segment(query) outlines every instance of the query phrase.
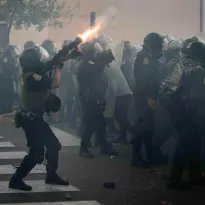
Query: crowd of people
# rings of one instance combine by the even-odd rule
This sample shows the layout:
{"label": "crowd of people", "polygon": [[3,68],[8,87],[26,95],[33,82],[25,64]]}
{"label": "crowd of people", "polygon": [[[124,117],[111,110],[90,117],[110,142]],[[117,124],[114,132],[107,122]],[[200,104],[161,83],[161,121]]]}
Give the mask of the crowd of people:
{"label": "crowd of people", "polygon": [[[176,149],[173,155],[171,174],[167,179],[167,187],[171,189],[189,189],[193,185],[205,185],[205,179],[201,174],[200,164],[203,155],[200,151],[202,146],[204,130],[205,75],[205,42],[196,36],[184,40],[162,35],[155,33],[149,33],[145,37],[142,45],[132,45],[130,41],[115,42],[107,36],[102,36],[79,46],[82,55],[64,62],[61,71],[61,80],[60,87],[50,90],[61,99],[61,107],[58,115],[47,112],[47,121],[52,123],[61,122],[67,122],[69,126],[77,130],[81,137],[80,156],[90,158],[94,157],[91,150],[92,146],[99,146],[101,154],[112,155],[118,154],[112,143],[132,144],[132,154],[131,165],[149,168],[156,163],[166,162],[167,158],[160,149],[172,136],[176,137]],[[41,56],[41,61],[45,63],[52,59],[59,51],[52,40],[44,40],[40,46],[32,41],[25,42],[23,50],[14,45],[10,45],[0,54],[0,77],[1,81],[0,96],[4,96],[0,102],[0,114],[13,112],[14,105],[20,105],[21,67],[18,59],[22,51],[31,48],[37,48]],[[190,182],[183,181],[181,177],[184,169],[188,164]],[[62,48],[72,42],[66,39],[62,44]],[[142,147],[144,143],[146,157],[142,156]],[[53,77],[53,70],[47,72],[48,77]],[[91,139],[94,135],[94,145]]]}

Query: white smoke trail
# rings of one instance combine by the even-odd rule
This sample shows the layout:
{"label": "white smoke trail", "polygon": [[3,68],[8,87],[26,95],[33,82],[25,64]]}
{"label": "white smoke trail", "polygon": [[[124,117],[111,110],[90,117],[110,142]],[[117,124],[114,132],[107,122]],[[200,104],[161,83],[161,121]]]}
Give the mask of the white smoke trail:
{"label": "white smoke trail", "polygon": [[97,17],[96,21],[96,25],[100,24],[101,25],[105,28],[108,24],[111,21],[116,18],[116,17],[119,13],[119,11],[114,7],[109,7],[98,17]]}

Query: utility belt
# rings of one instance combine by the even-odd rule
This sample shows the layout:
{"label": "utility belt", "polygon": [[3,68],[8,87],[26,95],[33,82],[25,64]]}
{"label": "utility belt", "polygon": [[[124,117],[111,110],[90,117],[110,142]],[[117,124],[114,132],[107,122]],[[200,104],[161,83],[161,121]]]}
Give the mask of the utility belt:
{"label": "utility belt", "polygon": [[27,121],[28,120],[32,121],[38,118],[39,118],[39,119],[43,117],[43,113],[36,114],[32,112],[28,111],[24,111],[23,110],[16,112],[16,113],[14,117],[14,123],[17,128],[23,127],[22,126],[23,122]]}

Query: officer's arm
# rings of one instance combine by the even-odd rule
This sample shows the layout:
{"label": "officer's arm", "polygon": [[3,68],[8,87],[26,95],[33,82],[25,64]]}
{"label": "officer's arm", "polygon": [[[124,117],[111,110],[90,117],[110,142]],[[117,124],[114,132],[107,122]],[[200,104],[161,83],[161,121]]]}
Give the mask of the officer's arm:
{"label": "officer's arm", "polygon": [[52,80],[51,88],[59,88],[60,84],[60,69],[56,67],[54,71],[54,74]]}
{"label": "officer's arm", "polygon": [[169,95],[175,93],[177,91],[181,84],[183,79],[183,71],[179,65],[180,64],[176,64],[176,65],[174,69],[170,75],[165,79],[163,83],[163,88],[168,92],[164,93],[167,95],[167,94]]}

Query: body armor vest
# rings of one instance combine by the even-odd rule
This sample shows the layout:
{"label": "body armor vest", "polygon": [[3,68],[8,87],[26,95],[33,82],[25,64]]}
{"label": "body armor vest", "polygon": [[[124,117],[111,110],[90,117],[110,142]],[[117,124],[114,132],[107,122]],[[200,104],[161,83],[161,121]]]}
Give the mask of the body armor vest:
{"label": "body armor vest", "polygon": [[45,89],[40,91],[29,91],[26,84],[26,79],[34,73],[30,72],[31,73],[23,73],[21,79],[21,107],[23,110],[31,112],[35,114],[43,114],[45,110],[45,105],[49,95],[49,89]]}

